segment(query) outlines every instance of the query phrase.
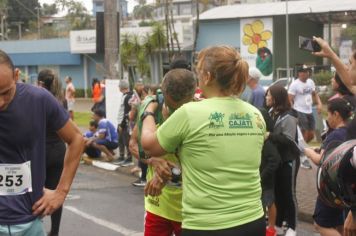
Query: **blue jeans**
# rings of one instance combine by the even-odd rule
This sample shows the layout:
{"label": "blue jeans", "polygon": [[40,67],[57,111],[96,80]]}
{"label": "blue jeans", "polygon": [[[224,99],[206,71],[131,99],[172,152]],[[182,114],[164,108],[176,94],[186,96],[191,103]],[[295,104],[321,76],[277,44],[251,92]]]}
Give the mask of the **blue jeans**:
{"label": "blue jeans", "polygon": [[0,225],[0,235],[22,236],[45,236],[45,233],[42,221],[38,218],[28,223],[27,223],[15,225]]}

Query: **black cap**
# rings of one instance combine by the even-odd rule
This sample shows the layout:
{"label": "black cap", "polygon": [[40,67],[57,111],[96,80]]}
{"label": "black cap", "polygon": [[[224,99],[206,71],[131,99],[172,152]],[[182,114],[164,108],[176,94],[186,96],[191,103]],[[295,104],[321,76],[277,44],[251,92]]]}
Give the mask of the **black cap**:
{"label": "black cap", "polygon": [[171,62],[170,66],[170,70],[175,69],[185,69],[190,70],[190,65],[186,59],[182,57],[180,57],[175,59]]}
{"label": "black cap", "polygon": [[311,68],[304,64],[303,65],[299,65],[298,70],[297,68],[297,72],[307,72],[311,70]]}

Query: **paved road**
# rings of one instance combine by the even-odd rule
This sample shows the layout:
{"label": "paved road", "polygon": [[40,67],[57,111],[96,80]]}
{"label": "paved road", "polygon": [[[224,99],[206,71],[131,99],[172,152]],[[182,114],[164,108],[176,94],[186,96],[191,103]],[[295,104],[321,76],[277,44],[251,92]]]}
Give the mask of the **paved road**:
{"label": "paved road", "polygon": [[[109,171],[81,164],[77,173],[72,189],[64,207],[63,215],[60,234],[68,236],[98,236],[109,236],[120,235],[141,236],[143,231],[144,206],[143,199],[143,189],[134,187],[130,184],[137,178],[117,171]],[[312,224],[300,222],[298,230],[298,236],[314,236]],[[49,231],[50,222],[48,216],[44,219],[46,231]]]}
{"label": "paved road", "polygon": [[[90,236],[95,236],[99,235],[103,236],[126,235],[142,235],[143,229],[144,208],[143,203],[143,189],[134,187],[130,184],[136,179],[135,177],[104,170],[89,166],[81,165],[76,176],[72,189],[64,207],[60,234],[68,236],[74,235],[79,236],[83,235]],[[50,224],[49,217],[45,217],[45,224],[46,230],[48,233]]]}

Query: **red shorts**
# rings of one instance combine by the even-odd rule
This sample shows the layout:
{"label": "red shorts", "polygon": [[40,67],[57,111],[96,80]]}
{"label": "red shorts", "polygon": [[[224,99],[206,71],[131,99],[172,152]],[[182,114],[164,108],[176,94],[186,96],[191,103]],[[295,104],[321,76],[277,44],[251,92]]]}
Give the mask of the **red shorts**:
{"label": "red shorts", "polygon": [[145,226],[144,232],[144,236],[171,236],[173,232],[175,236],[180,236],[181,234],[181,222],[172,221],[167,219],[151,213],[147,211],[146,212],[145,221],[144,228]]}

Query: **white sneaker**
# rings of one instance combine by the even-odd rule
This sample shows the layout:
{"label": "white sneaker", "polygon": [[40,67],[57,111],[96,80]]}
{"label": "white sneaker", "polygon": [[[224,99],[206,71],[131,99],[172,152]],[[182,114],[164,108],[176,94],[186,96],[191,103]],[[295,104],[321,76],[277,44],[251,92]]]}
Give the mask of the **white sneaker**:
{"label": "white sneaker", "polygon": [[277,235],[283,235],[284,233],[284,231],[282,227],[275,226],[276,231]]}
{"label": "white sneaker", "polygon": [[292,230],[294,229],[288,228],[288,230],[286,232],[285,236],[296,236],[297,235],[296,231]]}

